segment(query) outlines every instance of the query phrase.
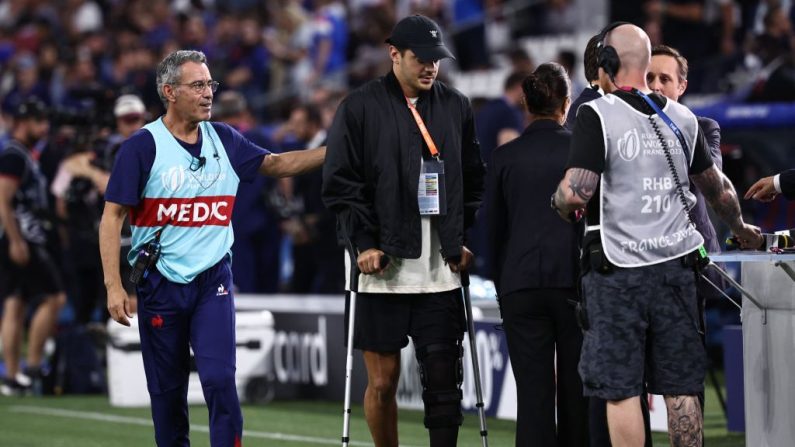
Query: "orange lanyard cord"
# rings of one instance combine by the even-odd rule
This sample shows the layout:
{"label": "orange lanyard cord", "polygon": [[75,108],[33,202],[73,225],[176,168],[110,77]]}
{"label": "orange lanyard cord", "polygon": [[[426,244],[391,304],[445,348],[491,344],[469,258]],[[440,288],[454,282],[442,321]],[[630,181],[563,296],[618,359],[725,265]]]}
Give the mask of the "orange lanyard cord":
{"label": "orange lanyard cord", "polygon": [[411,111],[414,118],[426,144],[427,145],[432,156],[439,159],[439,152],[426,126],[415,105],[407,98],[406,98],[408,106]]}

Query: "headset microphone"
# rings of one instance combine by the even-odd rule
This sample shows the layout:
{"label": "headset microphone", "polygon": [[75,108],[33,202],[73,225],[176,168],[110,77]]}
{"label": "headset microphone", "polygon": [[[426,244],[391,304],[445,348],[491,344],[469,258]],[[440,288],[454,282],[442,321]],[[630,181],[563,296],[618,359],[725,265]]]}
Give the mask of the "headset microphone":
{"label": "headset microphone", "polygon": [[190,171],[197,171],[201,169],[205,166],[206,162],[206,158],[204,156],[201,156],[197,157],[193,157],[189,167]]}

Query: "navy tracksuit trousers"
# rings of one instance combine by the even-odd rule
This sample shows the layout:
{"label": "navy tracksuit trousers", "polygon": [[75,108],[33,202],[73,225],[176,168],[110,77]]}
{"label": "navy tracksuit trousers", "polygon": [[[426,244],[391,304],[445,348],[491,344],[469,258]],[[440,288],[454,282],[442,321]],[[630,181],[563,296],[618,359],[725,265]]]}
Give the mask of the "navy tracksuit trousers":
{"label": "navy tracksuit trousers", "polygon": [[214,266],[203,272],[187,285],[169,282],[156,270],[150,273],[144,282],[137,288],[140,338],[148,389],[150,395],[156,442],[159,447],[190,446],[187,396],[190,361],[189,345],[193,350],[196,365],[209,412],[211,446],[216,447],[237,447],[241,445],[242,429],[242,416],[235,383],[235,314],[230,261],[228,255]]}

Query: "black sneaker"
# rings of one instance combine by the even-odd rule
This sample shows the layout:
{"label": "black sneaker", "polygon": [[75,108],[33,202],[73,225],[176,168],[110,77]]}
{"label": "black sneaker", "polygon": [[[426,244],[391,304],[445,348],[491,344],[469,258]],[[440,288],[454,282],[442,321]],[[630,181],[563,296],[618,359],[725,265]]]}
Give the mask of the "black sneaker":
{"label": "black sneaker", "polygon": [[31,387],[36,380],[40,380],[42,376],[42,368],[39,366],[33,367],[27,366],[23,370],[18,372],[15,379],[18,383],[24,387]]}
{"label": "black sneaker", "polygon": [[40,365],[35,367],[28,367],[24,368],[23,372],[18,373],[15,380],[24,387],[27,387],[33,396],[40,396],[42,393],[44,371]]}
{"label": "black sneaker", "polygon": [[30,391],[30,387],[24,386],[18,382],[14,379],[5,378],[0,386],[0,394],[4,396],[24,396]]}

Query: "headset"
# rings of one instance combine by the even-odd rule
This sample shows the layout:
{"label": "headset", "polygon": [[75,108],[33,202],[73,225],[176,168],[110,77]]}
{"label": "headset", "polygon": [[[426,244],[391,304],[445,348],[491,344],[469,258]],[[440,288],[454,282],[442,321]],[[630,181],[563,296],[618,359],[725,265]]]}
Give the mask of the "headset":
{"label": "headset", "polygon": [[597,47],[597,65],[602,68],[612,81],[615,82],[614,78],[620,68],[621,62],[618,54],[615,48],[612,46],[604,44],[607,33],[620,26],[625,25],[633,25],[629,22],[619,21],[608,25],[600,32]]}

